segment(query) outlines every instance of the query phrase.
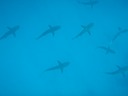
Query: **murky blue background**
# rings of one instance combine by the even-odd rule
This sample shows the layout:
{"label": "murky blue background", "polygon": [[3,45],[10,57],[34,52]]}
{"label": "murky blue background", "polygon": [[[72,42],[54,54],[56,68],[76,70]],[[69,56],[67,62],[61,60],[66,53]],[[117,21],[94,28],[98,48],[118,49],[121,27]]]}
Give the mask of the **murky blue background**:
{"label": "murky blue background", "polygon": [[[128,0],[99,0],[99,3],[92,8],[89,6],[85,6],[79,3],[75,0],[0,0],[0,36],[1,36],[8,31],[7,27],[13,27],[19,24],[20,28],[16,33],[16,38],[11,35],[7,38],[0,41],[0,96],[128,96],[128,73],[124,79],[120,74],[116,75],[111,75],[105,74],[105,72],[112,71],[117,69],[116,65],[123,66],[128,64],[128,32],[122,35],[112,44],[111,48],[115,50],[117,54],[108,54],[106,55],[104,50],[97,48],[99,46],[104,46],[108,45],[115,34],[119,31],[118,28],[127,29],[128,27]],[[59,70],[43,73],[44,70],[50,67],[57,65],[57,60],[64,62],[68,61],[72,64],[65,68],[63,74]],[[56,32],[54,37],[50,34],[44,37],[39,40],[34,39],[50,27],[49,26],[61,25],[61,29]],[[86,33],[78,39],[72,40],[72,38],[82,30],[81,25],[87,25],[92,22],[94,26],[91,30],[92,35],[90,36]],[[90,1],[88,0],[80,0],[83,1]]]}

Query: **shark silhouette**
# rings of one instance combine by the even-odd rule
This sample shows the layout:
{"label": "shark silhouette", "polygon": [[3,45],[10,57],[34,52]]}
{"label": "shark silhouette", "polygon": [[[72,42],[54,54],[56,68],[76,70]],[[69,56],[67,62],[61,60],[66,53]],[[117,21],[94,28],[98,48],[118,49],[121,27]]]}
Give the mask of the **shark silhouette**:
{"label": "shark silhouette", "polygon": [[0,40],[4,39],[11,35],[14,35],[12,36],[16,37],[16,31],[21,27],[17,25],[18,26],[12,27],[14,28],[6,27],[10,30],[8,31],[1,37],[0,36]]}
{"label": "shark silhouette", "polygon": [[114,75],[118,74],[122,74],[123,78],[124,77],[127,75],[124,73],[128,72],[128,66],[121,67],[117,65],[116,65],[118,69],[119,70],[116,70],[112,72],[106,72],[106,74]]}
{"label": "shark silhouette", "polygon": [[106,54],[110,53],[115,54],[116,52],[112,49],[111,49],[109,45],[108,47],[102,46],[97,47],[106,51]]}
{"label": "shark silhouette", "polygon": [[48,34],[50,34],[50,33],[54,36],[56,31],[60,29],[62,27],[58,26],[53,26],[49,25],[49,29],[44,32],[38,37],[35,39],[37,40]]}
{"label": "shark silhouette", "polygon": [[60,63],[62,62],[58,61],[57,60],[58,64],[57,66],[54,66],[45,70],[45,73],[47,71],[60,70],[61,70],[61,73],[63,73],[64,68],[68,66],[70,63],[68,62]]}
{"label": "shark silhouette", "polygon": [[81,26],[83,29],[80,33],[73,38],[71,39],[75,39],[81,36],[85,33],[87,32],[90,36],[91,34],[90,30],[94,25],[94,23],[91,23],[86,26],[81,25]]}
{"label": "shark silhouette", "polygon": [[114,41],[122,34],[128,32],[128,29],[121,30],[123,29],[119,27],[118,30],[120,31],[114,36],[115,37],[111,40]]}
{"label": "shark silhouette", "polygon": [[79,4],[86,5],[90,5],[92,9],[93,7],[93,6],[99,3],[99,1],[95,0],[90,0],[89,2],[79,1],[78,2]]}

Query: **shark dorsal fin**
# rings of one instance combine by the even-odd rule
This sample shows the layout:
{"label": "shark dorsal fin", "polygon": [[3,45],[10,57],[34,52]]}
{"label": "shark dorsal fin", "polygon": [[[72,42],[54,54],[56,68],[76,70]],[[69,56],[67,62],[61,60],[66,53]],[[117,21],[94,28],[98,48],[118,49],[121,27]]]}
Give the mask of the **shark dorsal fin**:
{"label": "shark dorsal fin", "polygon": [[49,26],[50,30],[52,27],[50,24]]}
{"label": "shark dorsal fin", "polygon": [[118,27],[118,30],[121,31],[123,29],[120,27]]}

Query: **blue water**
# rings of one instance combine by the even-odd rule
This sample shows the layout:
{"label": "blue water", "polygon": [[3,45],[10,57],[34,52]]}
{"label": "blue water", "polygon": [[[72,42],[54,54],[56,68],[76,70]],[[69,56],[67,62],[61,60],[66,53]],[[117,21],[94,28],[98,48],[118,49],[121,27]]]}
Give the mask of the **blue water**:
{"label": "blue water", "polygon": [[[7,32],[19,24],[20,28],[16,32],[16,38],[13,34],[9,35],[5,38],[0,40],[0,96],[128,96],[128,70],[125,70],[125,77],[122,76],[122,74],[106,74],[106,72],[112,72],[118,69],[117,65],[121,67],[128,66],[128,31],[122,34],[114,41],[112,41],[113,37],[121,30],[128,29],[128,0],[98,0],[99,2],[93,6],[92,9],[90,5],[86,5],[76,2],[78,1],[85,2],[89,2],[89,0],[0,0],[0,38]],[[52,34],[48,34],[37,41],[36,38],[52,26],[56,26],[57,25],[62,27],[55,32],[54,37]],[[47,69],[58,65],[57,61],[60,61],[62,63],[66,62],[70,62],[70,64],[64,68],[63,73],[59,70],[53,70],[45,72],[43,71]],[[90,29],[91,35],[86,32],[78,38],[72,40],[73,37],[80,33],[83,29],[80,25],[86,26],[91,23],[95,25]],[[116,54],[110,53],[106,54],[105,50],[98,46],[109,46],[116,52]]]}

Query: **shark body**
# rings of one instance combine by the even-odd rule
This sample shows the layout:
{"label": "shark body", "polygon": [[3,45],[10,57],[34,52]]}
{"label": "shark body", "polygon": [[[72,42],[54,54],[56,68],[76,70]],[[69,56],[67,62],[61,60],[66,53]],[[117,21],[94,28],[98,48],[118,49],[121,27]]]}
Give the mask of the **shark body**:
{"label": "shark body", "polygon": [[116,70],[112,72],[107,72],[107,74],[113,75],[122,74],[123,77],[127,76],[125,74],[127,71],[128,73],[128,66],[121,67],[117,65],[118,70]]}
{"label": "shark body", "polygon": [[81,25],[81,26],[83,29],[80,33],[73,38],[71,39],[75,39],[81,36],[87,32],[90,36],[91,34],[90,30],[94,25],[94,23],[91,23],[86,26]]}
{"label": "shark body", "polygon": [[106,54],[110,53],[115,54],[116,52],[108,46],[109,47],[101,46],[97,47],[106,51]]}
{"label": "shark body", "polygon": [[115,37],[111,40],[114,41],[122,34],[128,32],[128,29],[121,30],[123,29],[119,27],[118,30],[120,31],[114,36]]}
{"label": "shark body", "polygon": [[45,70],[45,72],[50,71],[57,70],[61,70],[61,73],[63,73],[64,68],[68,66],[70,63],[68,62],[60,63],[62,62],[58,61],[57,60],[58,64],[57,66],[54,66]]}
{"label": "shark body", "polygon": [[89,2],[79,1],[78,2],[78,3],[83,5],[87,5],[91,6],[92,9],[93,7],[93,6],[99,3],[99,1],[95,0],[90,0]]}
{"label": "shark body", "polygon": [[16,33],[17,31],[20,27],[21,26],[16,26],[12,28],[8,27],[9,31],[7,31],[1,38],[0,36],[0,40],[4,39],[11,35],[14,35],[12,36],[16,37]]}
{"label": "shark body", "polygon": [[60,29],[62,27],[58,26],[50,26],[49,24],[49,29],[44,32],[38,37],[36,38],[37,40],[43,37],[44,36],[46,36],[48,34],[52,34],[54,36],[56,31]]}

